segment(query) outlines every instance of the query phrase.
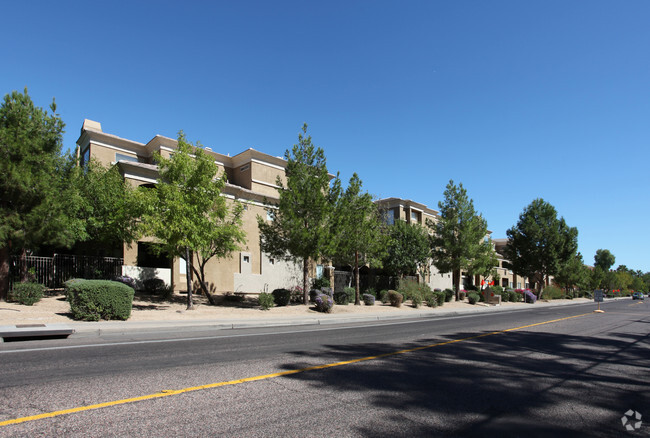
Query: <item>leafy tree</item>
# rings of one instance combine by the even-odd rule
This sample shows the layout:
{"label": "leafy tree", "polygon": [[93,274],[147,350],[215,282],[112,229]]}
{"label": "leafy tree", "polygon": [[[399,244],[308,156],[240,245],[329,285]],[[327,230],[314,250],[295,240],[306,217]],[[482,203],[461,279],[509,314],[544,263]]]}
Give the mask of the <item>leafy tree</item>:
{"label": "leafy tree", "polygon": [[577,236],[578,232],[576,228],[567,226],[564,218],[557,218],[557,211],[553,206],[539,197],[529,204],[520,215],[518,223],[507,231],[508,241],[505,252],[513,267],[513,271],[534,280],[537,285],[540,299],[544,284],[548,281],[550,276],[557,275],[562,265],[566,264],[577,252]]}
{"label": "leafy tree", "polygon": [[332,235],[334,243],[334,258],[343,263],[353,265],[355,280],[355,305],[360,305],[359,264],[368,264],[374,267],[381,267],[381,260],[385,253],[385,240],[384,226],[377,207],[370,194],[361,192],[362,188],[362,182],[356,173],[350,179],[348,187],[342,195],[338,196],[341,191],[340,180],[336,179],[332,188],[332,193],[336,200],[335,213],[332,220],[333,228]]}
{"label": "leafy tree", "polygon": [[[206,296],[214,304],[213,299],[205,283],[204,267],[208,260],[214,257],[225,257],[245,241],[244,233],[241,229],[241,206],[235,206],[231,211],[221,193],[225,183],[225,175],[219,177],[217,164],[198,146],[194,147],[180,131],[178,137],[178,146],[171,158],[165,158],[158,154],[155,158],[159,165],[159,178],[155,190],[150,191],[149,210],[144,214],[145,229],[160,241],[159,250],[167,254],[183,258],[188,265],[187,280],[187,309],[193,309],[191,272],[196,274]],[[197,270],[192,262],[195,253],[202,269]]]}
{"label": "leafy tree", "polygon": [[594,257],[595,266],[599,267],[605,272],[609,271],[611,267],[615,262],[615,257],[609,250],[605,249],[598,249]]}
{"label": "leafy tree", "polygon": [[61,154],[64,123],[56,112],[55,101],[50,105],[51,113],[35,106],[26,90],[22,94],[16,91],[6,95],[0,109],[0,299],[6,300],[9,286],[9,264],[11,253],[17,251],[24,257],[28,249],[33,250],[44,244],[73,245],[80,224],[71,222],[65,213],[66,207],[59,195],[66,186],[63,169],[66,163]]}
{"label": "leafy tree", "polygon": [[279,198],[272,212],[273,219],[270,223],[258,216],[258,224],[260,232],[260,243],[262,251],[274,257],[297,262],[301,260],[303,267],[303,298],[306,306],[309,302],[308,294],[309,286],[309,259],[315,260],[328,255],[331,251],[330,221],[333,211],[333,203],[329,185],[330,177],[327,170],[324,152],[312,144],[311,136],[307,136],[307,126],[305,123],[298,138],[300,142],[285,152],[286,166],[286,186],[279,176],[276,183],[279,188]]}
{"label": "leafy tree", "polygon": [[383,262],[384,269],[393,275],[402,277],[417,273],[425,274],[428,269],[428,264],[430,257],[429,236],[426,229],[416,224],[410,224],[400,220],[396,220],[394,224],[388,227],[388,243],[387,254]]}
{"label": "leafy tree", "polygon": [[559,269],[555,277],[555,282],[566,290],[576,287],[582,288],[587,285],[589,272],[588,268],[584,264],[582,255],[578,252],[565,263],[561,264]]}
{"label": "leafy tree", "polygon": [[72,179],[75,190],[67,194],[69,206],[76,202],[76,215],[83,220],[84,228],[79,237],[80,241],[91,242],[101,247],[112,247],[124,243],[130,244],[139,238],[141,234],[141,223],[140,218],[144,212],[143,197],[141,193],[124,180],[117,166],[106,168],[92,160],[83,167],[75,166],[74,173]]}
{"label": "leafy tree", "polygon": [[454,272],[454,285],[457,301],[460,289],[460,270],[466,270],[471,274],[482,274],[488,276],[492,274],[494,268],[498,263],[491,241],[487,238],[488,234],[487,223],[481,215],[476,213],[472,200],[468,198],[466,190],[461,183],[457,187],[451,179],[444,193],[444,201],[439,202],[440,215],[436,223],[428,219],[427,226],[432,230],[431,249],[433,263],[441,273]]}

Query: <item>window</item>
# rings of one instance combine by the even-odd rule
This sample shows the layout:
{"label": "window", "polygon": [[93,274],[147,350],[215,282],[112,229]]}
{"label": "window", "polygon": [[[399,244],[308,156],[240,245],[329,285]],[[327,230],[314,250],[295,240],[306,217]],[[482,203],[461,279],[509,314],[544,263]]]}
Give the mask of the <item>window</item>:
{"label": "window", "polygon": [[411,221],[419,223],[420,221],[420,213],[416,211],[411,210],[411,215],[410,213]]}
{"label": "window", "polygon": [[266,211],[266,216],[268,221],[272,221],[274,220],[274,216],[273,211],[269,209],[269,210]]}
{"label": "window", "polygon": [[249,169],[250,167],[250,165],[248,164],[241,166],[240,171],[243,172]]}
{"label": "window", "polygon": [[117,153],[116,154],[116,161],[123,161],[134,162],[138,162],[138,158],[136,157],[131,156],[123,154]]}
{"label": "window", "polygon": [[155,243],[147,242],[138,242],[137,266],[141,267],[158,268],[171,268],[172,260],[170,256],[166,254],[158,252]]}
{"label": "window", "polygon": [[250,263],[250,256],[243,256],[243,262],[246,263]]}
{"label": "window", "polygon": [[80,164],[82,167],[86,165],[89,162],[90,158],[90,146],[88,146],[81,152]]}

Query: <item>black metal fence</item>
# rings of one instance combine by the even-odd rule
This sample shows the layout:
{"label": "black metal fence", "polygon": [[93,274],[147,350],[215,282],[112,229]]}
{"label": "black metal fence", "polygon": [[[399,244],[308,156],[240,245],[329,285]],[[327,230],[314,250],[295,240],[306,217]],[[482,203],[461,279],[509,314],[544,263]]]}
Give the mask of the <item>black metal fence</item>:
{"label": "black metal fence", "polygon": [[[377,293],[381,290],[387,290],[391,289],[395,290],[399,288],[400,277],[381,275],[370,273],[360,273],[359,277],[360,289],[362,292],[372,287]],[[346,287],[355,287],[355,281],[353,272],[348,271],[334,270],[334,292],[341,292]],[[404,277],[406,278],[417,282],[417,277]]]}
{"label": "black metal fence", "polygon": [[22,258],[18,256],[12,256],[10,267],[10,289],[13,289],[13,284],[21,281],[23,274],[27,273],[27,278],[44,285],[49,288],[62,288],[65,281],[74,278],[99,279],[112,279],[122,274],[123,258],[68,255],[55,254],[54,257],[47,257],[29,256]]}

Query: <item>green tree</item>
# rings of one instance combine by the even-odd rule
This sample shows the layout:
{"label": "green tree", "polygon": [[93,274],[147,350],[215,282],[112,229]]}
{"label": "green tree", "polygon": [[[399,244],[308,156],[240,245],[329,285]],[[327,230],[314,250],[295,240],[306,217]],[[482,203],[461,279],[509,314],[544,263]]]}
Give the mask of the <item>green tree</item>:
{"label": "green tree", "polygon": [[538,295],[541,299],[542,291],[550,276],[557,275],[561,266],[569,261],[577,253],[577,228],[568,226],[562,217],[558,219],[556,210],[553,206],[542,199],[538,198],[525,208],[519,217],[518,223],[507,231],[508,241],[505,252],[513,267],[513,271],[537,282]]}
{"label": "green tree", "polygon": [[[145,229],[160,241],[159,250],[167,254],[183,258],[187,264],[187,309],[193,309],[191,272],[196,275],[208,299],[214,304],[213,299],[205,283],[204,266],[211,257],[223,257],[228,255],[246,240],[241,227],[241,206],[235,206],[231,211],[221,193],[225,183],[225,175],[218,176],[218,165],[200,148],[200,144],[193,146],[180,131],[178,137],[178,145],[170,159],[157,154],[156,159],[159,165],[159,178],[155,190],[150,191],[149,207],[143,217]],[[197,255],[201,268],[197,270],[193,263],[193,255]]]}
{"label": "green tree", "polygon": [[437,203],[440,210],[438,221],[427,220],[427,226],[432,230],[431,245],[432,262],[441,273],[453,272],[454,286],[457,301],[459,299],[460,281],[460,274],[462,270],[466,270],[471,274],[481,274],[489,277],[498,263],[492,243],[488,237],[487,223],[483,217],[475,211],[473,201],[467,196],[467,192],[461,182],[457,187],[451,179],[444,193],[444,200]]}
{"label": "green tree", "polygon": [[334,257],[337,261],[352,266],[354,270],[356,295],[355,296],[355,305],[360,305],[359,264],[367,264],[373,267],[381,267],[381,261],[386,251],[386,239],[385,228],[378,209],[370,194],[362,192],[362,182],[356,173],[351,177],[347,188],[341,196],[336,195],[341,192],[339,178],[335,180],[331,191],[336,200],[335,211],[332,222],[333,228],[332,233]]}
{"label": "green tree", "polygon": [[600,267],[604,272],[608,272],[615,262],[615,257],[609,250],[605,249],[600,249],[595,252],[594,260],[595,266]]}
{"label": "green tree", "polygon": [[430,255],[429,236],[425,228],[416,224],[410,224],[400,220],[396,220],[394,224],[388,227],[388,241],[387,254],[383,262],[383,266],[386,271],[392,275],[402,277],[419,273],[423,276],[428,270]]}
{"label": "green tree", "polygon": [[28,249],[33,250],[44,244],[67,246],[73,245],[80,224],[70,222],[65,212],[65,204],[59,196],[65,187],[64,173],[65,161],[61,154],[64,123],[56,112],[54,100],[50,107],[52,113],[35,106],[26,90],[22,94],[16,91],[6,95],[0,109],[0,299],[6,300],[9,286],[9,263],[12,252],[17,252],[24,257]]}
{"label": "green tree", "polygon": [[566,290],[572,289],[574,287],[582,288],[587,286],[589,271],[584,264],[582,255],[578,252],[565,263],[561,264],[559,269],[555,277],[555,282]]}
{"label": "green tree", "polygon": [[130,244],[138,239],[141,235],[141,222],[140,218],[144,212],[142,190],[137,190],[125,181],[117,166],[106,168],[92,160],[81,167],[75,166],[72,178],[74,189],[67,194],[68,205],[76,204],[75,209],[77,217],[83,221],[84,226],[78,237],[80,241],[91,243],[103,248],[110,248],[118,246],[124,243]]}
{"label": "green tree", "polygon": [[330,221],[334,209],[329,184],[330,179],[323,150],[312,145],[311,136],[307,136],[307,124],[304,124],[298,138],[300,142],[285,152],[286,166],[286,186],[279,176],[276,183],[279,188],[279,198],[271,211],[273,219],[270,223],[258,216],[258,224],[260,232],[260,244],[262,251],[274,257],[303,263],[303,298],[306,306],[309,302],[308,296],[309,284],[309,259],[317,260],[331,253]]}

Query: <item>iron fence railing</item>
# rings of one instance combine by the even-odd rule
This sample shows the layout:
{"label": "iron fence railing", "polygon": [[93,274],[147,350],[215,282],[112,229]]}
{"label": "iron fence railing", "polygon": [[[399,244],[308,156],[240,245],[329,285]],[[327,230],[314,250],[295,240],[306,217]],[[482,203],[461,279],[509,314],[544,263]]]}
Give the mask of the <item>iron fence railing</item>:
{"label": "iron fence railing", "polygon": [[25,272],[28,279],[44,285],[49,288],[62,288],[65,281],[74,278],[99,279],[112,279],[122,274],[123,258],[54,254],[54,257],[25,256],[27,257],[12,256],[10,267],[10,289],[14,288],[13,284],[21,281]]}

